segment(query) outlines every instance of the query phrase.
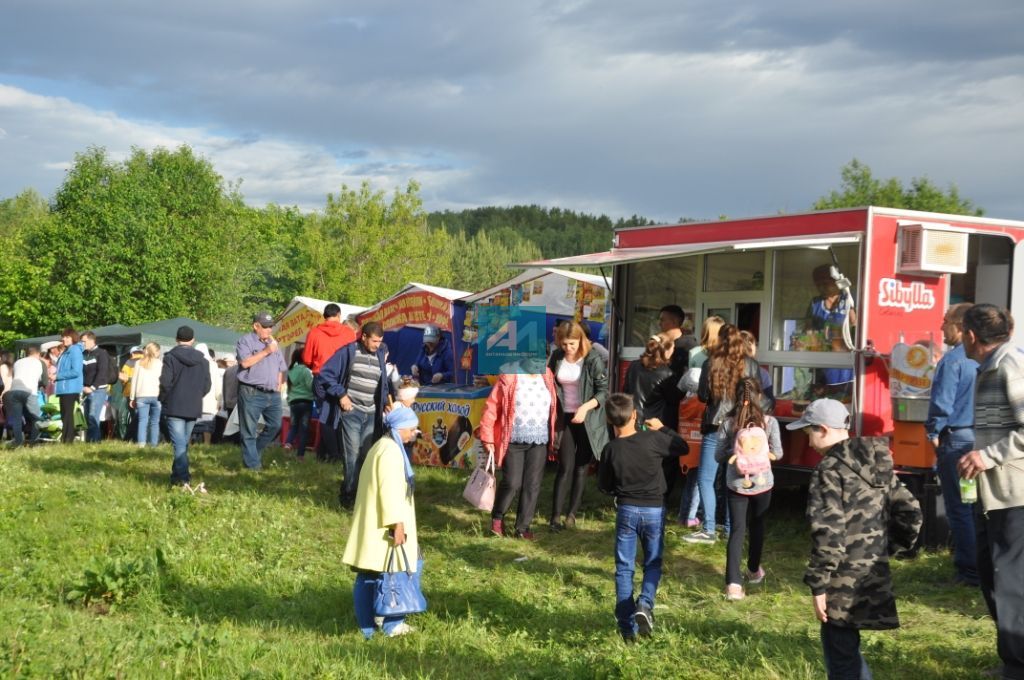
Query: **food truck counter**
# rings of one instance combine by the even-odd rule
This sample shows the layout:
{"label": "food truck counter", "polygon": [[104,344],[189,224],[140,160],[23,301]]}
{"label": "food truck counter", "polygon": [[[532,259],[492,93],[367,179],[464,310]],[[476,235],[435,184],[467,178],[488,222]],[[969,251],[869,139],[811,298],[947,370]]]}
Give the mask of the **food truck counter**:
{"label": "food truck counter", "polygon": [[418,464],[461,468],[474,466],[479,443],[473,433],[479,425],[486,400],[492,389],[488,386],[462,386],[450,384],[422,386],[412,408],[419,416],[419,424],[422,434],[413,447],[413,463]]}

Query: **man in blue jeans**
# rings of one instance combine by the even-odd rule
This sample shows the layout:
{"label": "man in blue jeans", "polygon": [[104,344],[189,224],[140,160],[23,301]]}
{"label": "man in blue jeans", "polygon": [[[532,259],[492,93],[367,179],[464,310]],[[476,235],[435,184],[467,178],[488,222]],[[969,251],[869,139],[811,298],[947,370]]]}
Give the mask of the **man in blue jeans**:
{"label": "man in blue jeans", "polygon": [[[194,340],[194,330],[188,326],[180,326],[176,333],[176,346],[166,353],[163,359],[160,381],[159,397],[174,455],[170,482],[174,485],[181,485],[186,491],[192,491],[189,465],[188,448],[195,421],[201,416],[203,396],[211,389],[212,383],[206,357],[192,347]],[[205,487],[201,484],[197,490],[205,492]]]}
{"label": "man in blue jeans", "polygon": [[[665,458],[682,456],[688,452],[688,444],[656,418],[646,422],[651,429],[637,430],[637,414],[631,395],[618,393],[608,397],[605,405],[607,422],[614,428],[615,437],[605,448],[601,457],[598,486],[601,491],[615,496],[617,508],[615,557],[616,617],[623,640],[629,643],[634,642],[637,635],[648,637],[653,631],[654,619],[653,612],[655,596],[662,572],[662,558],[664,543],[664,495],[667,487],[662,465]],[[634,599],[634,578],[637,542],[643,549],[643,575],[639,598]]]}
{"label": "man in blue jeans", "polygon": [[940,482],[944,506],[954,545],[955,580],[958,584],[977,587],[979,583],[977,564],[975,531],[972,506],[960,500],[958,464],[960,458],[974,448],[974,389],[978,363],[967,357],[962,343],[964,314],[972,305],[966,302],[950,307],[943,318],[942,329],[944,341],[950,348],[938,363],[933,378],[929,408],[925,429],[937,453],[936,469]]}
{"label": "man in blue jeans", "polygon": [[83,347],[83,409],[87,420],[86,442],[99,442],[102,437],[102,423],[101,419],[104,407],[107,403],[109,386],[108,382],[110,357],[105,349],[97,346],[96,335],[91,331],[87,331],[80,336]]}
{"label": "man in blue jeans", "polygon": [[[272,336],[273,318],[269,312],[260,312],[253,317],[252,332],[241,337],[236,344],[236,353],[239,367],[237,375],[238,385],[238,401],[237,408],[243,463],[247,468],[258,470],[262,468],[262,451],[274,440],[280,431],[283,410],[281,389],[287,369],[285,361],[276,341]],[[262,432],[257,432],[260,416],[265,423]]]}
{"label": "man in blue jeans", "polygon": [[[386,349],[383,343],[383,326],[377,322],[369,322],[363,325],[358,342],[347,344],[336,351],[321,368],[320,373],[315,376],[314,391],[321,403],[319,410],[322,425],[330,428],[341,427],[343,450],[344,477],[340,493],[340,503],[346,507],[352,507],[357,487],[359,470],[374,438],[383,432],[383,414],[390,409],[396,391],[387,376]],[[335,422],[323,422],[329,414],[335,414]],[[336,404],[338,408],[328,408]]]}

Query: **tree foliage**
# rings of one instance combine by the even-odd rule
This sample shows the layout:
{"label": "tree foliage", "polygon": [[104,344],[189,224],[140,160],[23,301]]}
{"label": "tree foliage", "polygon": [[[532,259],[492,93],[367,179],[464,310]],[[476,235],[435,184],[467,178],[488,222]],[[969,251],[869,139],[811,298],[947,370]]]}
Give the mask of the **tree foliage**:
{"label": "tree foliage", "polygon": [[469,238],[482,231],[493,241],[510,244],[522,241],[533,243],[546,259],[610,249],[615,227],[653,224],[650,220],[635,215],[630,218],[613,221],[605,215],[596,216],[558,208],[546,208],[536,205],[503,207],[483,207],[456,212],[448,211],[431,213],[430,224],[435,228],[443,227],[453,233],[461,231]]}
{"label": "tree foliage", "polygon": [[367,181],[357,190],[343,186],[337,195],[328,195],[326,209],[312,218],[309,230],[309,255],[315,296],[360,305],[371,305],[385,298],[410,281],[445,285],[451,280],[450,259],[446,232],[429,229],[417,182],[410,181],[404,190],[396,190],[389,203],[383,191],[374,191]]}
{"label": "tree foliage", "polygon": [[872,205],[932,212],[981,216],[984,211],[968,199],[961,197],[956,186],[952,184],[944,191],[932,183],[927,177],[913,178],[908,188],[896,177],[883,180],[874,177],[869,167],[854,158],[841,169],[841,187],[818,199],[813,206],[813,210],[820,210],[868,206]]}

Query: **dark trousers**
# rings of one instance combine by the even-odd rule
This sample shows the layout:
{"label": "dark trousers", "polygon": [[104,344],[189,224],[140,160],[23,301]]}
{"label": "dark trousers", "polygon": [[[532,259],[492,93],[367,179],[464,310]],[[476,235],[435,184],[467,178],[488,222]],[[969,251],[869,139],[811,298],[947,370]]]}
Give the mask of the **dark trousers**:
{"label": "dark trousers", "polygon": [[588,436],[584,424],[575,424],[570,422],[575,414],[567,413],[563,415],[563,428],[558,456],[558,468],[554,484],[553,503],[551,522],[557,522],[561,518],[567,492],[571,491],[570,503],[566,515],[575,517],[581,504],[588,468],[593,458]]}
{"label": "dark trousers", "polygon": [[729,490],[727,500],[731,516],[731,529],[728,540],[727,553],[726,584],[742,584],[740,567],[744,538],[747,531],[748,510],[750,515],[748,556],[747,567],[749,572],[755,572],[759,569],[763,550],[765,529],[765,518],[771,499],[771,490],[755,495],[745,495]]}
{"label": "dark trousers", "polygon": [[287,442],[297,449],[296,455],[299,457],[304,457],[306,447],[312,410],[312,401],[308,400],[297,400],[289,403],[290,413],[290,427]]}
{"label": "dark trousers", "polygon": [[60,394],[59,399],[60,411],[62,423],[62,432],[61,439],[62,443],[72,443],[75,439],[75,420],[74,418],[75,406],[78,400],[78,394]]}
{"label": "dark trousers", "polygon": [[946,515],[954,545],[954,564],[959,578],[968,583],[976,583],[978,579],[976,565],[977,550],[972,506],[960,500],[958,464],[960,458],[974,448],[974,434],[972,429],[961,429],[947,432],[940,436],[937,449],[936,470],[938,474]]}
{"label": "dark trousers", "polygon": [[821,637],[828,680],[869,680],[873,677],[860,651],[860,631],[854,628],[841,627],[827,622],[821,624]]}
{"label": "dark trousers", "polygon": [[337,416],[338,405],[336,403],[322,402],[321,408],[328,410],[321,422],[320,431],[320,438],[317,451],[317,457],[319,461],[336,462],[342,460],[343,443],[341,423]]}
{"label": "dark trousers", "polygon": [[977,560],[978,573],[984,598],[997,628],[997,651],[1003,663],[1003,678],[1024,680],[1024,567],[1024,506],[981,513],[980,503],[976,505],[974,517],[978,549]]}
{"label": "dark trousers", "polygon": [[503,474],[497,490],[495,502],[492,512],[492,519],[502,519],[509,509],[515,496],[519,493],[519,502],[516,516],[515,529],[522,532],[529,529],[536,509],[547,456],[547,444],[513,443],[509,444],[502,466]]}

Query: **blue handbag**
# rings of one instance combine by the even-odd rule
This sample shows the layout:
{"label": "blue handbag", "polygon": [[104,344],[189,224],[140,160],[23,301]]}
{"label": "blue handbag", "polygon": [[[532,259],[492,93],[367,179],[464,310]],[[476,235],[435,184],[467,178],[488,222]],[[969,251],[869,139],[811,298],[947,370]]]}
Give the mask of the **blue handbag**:
{"label": "blue handbag", "polygon": [[[427,603],[421,589],[420,578],[422,570],[422,559],[418,560],[418,567],[416,571],[410,571],[411,565],[405,552],[404,546],[390,547],[386,560],[386,566],[378,581],[374,598],[374,610],[376,615],[383,617],[402,616],[426,611]],[[405,561],[406,569],[393,570],[396,554],[401,549],[401,559]]]}

